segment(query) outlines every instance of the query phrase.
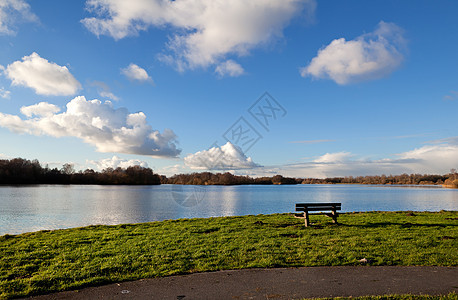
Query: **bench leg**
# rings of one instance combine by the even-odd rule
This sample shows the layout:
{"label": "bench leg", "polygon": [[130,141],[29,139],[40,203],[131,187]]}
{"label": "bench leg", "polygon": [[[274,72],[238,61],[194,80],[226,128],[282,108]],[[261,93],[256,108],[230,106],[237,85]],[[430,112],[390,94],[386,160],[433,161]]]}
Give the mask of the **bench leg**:
{"label": "bench leg", "polygon": [[331,215],[331,217],[333,221],[333,223],[337,224],[338,223],[337,220],[337,215],[338,217],[336,210],[332,210]]}
{"label": "bench leg", "polygon": [[308,227],[310,224],[308,211],[305,211],[304,214],[305,223],[305,227]]}

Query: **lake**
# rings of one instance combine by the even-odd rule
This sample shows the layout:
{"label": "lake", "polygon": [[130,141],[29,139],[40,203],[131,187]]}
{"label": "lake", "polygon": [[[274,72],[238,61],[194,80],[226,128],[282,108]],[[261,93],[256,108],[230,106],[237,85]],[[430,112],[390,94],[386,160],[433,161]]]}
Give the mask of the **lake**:
{"label": "lake", "polygon": [[148,222],[169,219],[280,213],[293,212],[295,202],[341,202],[343,212],[360,211],[403,211],[407,210],[422,211],[458,210],[458,190],[447,189],[434,186],[392,186],[370,185],[268,185],[224,186],[193,186],[171,185],[149,186],[90,186],[68,185],[37,185],[35,186],[0,186],[0,235],[21,233],[42,230],[69,228],[97,224],[113,224]]}

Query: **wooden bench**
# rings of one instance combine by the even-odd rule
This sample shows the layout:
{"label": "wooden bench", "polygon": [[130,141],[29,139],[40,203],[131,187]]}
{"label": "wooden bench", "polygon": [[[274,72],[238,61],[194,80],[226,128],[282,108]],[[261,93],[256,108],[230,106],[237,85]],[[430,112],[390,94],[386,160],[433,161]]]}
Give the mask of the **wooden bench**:
{"label": "wooden bench", "polygon": [[[302,212],[300,213],[295,213],[296,218],[305,218],[305,225],[307,228],[310,224],[309,217],[309,212],[314,211],[320,212],[314,214],[324,214],[332,218],[333,222],[337,224],[337,219],[338,215],[337,210],[341,210],[341,203],[296,203],[296,212]],[[326,213],[323,211],[331,211],[330,213]]]}

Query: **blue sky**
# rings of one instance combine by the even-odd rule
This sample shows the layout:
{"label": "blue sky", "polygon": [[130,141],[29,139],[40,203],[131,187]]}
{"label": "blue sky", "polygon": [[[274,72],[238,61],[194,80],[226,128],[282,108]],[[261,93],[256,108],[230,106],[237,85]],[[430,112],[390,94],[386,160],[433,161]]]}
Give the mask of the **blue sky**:
{"label": "blue sky", "polygon": [[249,1],[142,1],[100,0],[78,1],[46,1],[0,0],[0,157],[37,159],[54,167],[71,161],[77,169],[114,167],[140,164],[166,175],[199,171],[225,171],[256,176],[280,174],[299,177],[313,177],[413,173],[445,173],[458,166],[457,114],[458,110],[458,3],[454,1]]}

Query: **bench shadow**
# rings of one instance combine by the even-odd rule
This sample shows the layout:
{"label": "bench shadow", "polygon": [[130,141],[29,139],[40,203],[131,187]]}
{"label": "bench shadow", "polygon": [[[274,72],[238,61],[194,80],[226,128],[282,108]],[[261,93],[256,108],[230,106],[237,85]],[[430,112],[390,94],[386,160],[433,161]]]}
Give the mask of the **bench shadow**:
{"label": "bench shadow", "polygon": [[[362,224],[347,224],[339,222],[337,224],[330,222],[316,222],[316,223],[312,221],[310,227],[320,229],[327,227],[338,227],[359,228],[363,229],[368,228],[384,228],[390,226],[398,226],[402,228],[430,228],[437,227],[441,228],[452,227],[457,227],[458,224],[428,223],[430,224],[413,223],[405,222],[407,223],[397,222],[378,222]],[[282,224],[282,226],[274,226],[277,227],[301,226],[300,225],[304,226],[304,223],[295,222],[288,224]]]}
{"label": "bench shadow", "polygon": [[441,227],[443,228],[453,226],[451,227],[455,227],[458,226],[458,224],[442,224],[434,223],[428,224],[410,223],[388,222],[376,222],[378,223],[358,224],[349,224],[339,223],[338,225],[345,227],[367,228],[377,228],[391,226],[399,226],[402,228],[415,228],[413,227],[422,228]]}

